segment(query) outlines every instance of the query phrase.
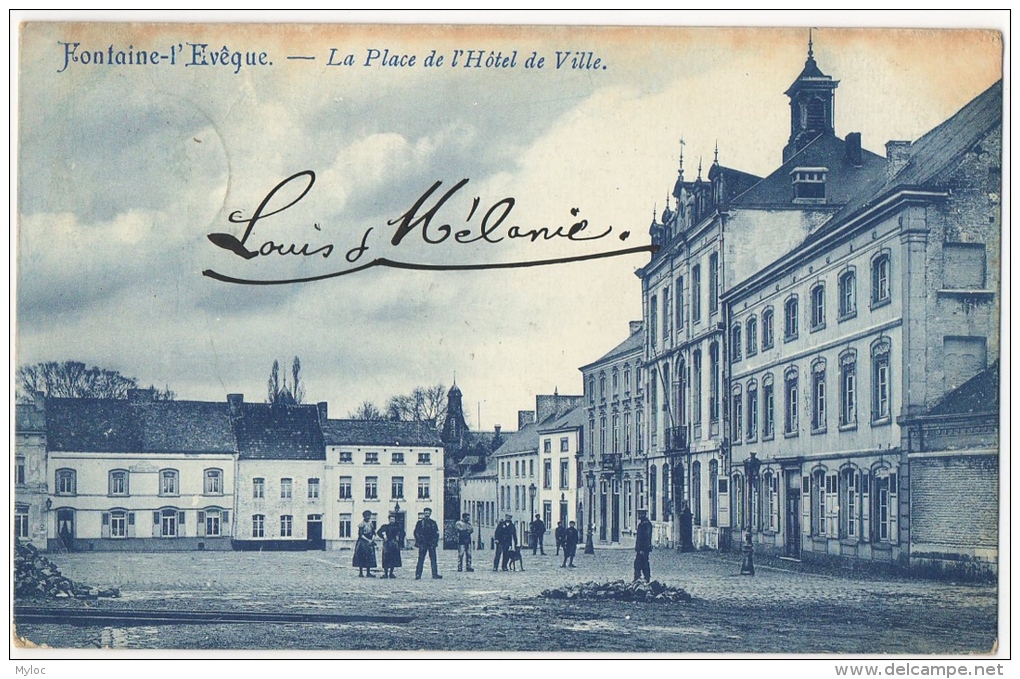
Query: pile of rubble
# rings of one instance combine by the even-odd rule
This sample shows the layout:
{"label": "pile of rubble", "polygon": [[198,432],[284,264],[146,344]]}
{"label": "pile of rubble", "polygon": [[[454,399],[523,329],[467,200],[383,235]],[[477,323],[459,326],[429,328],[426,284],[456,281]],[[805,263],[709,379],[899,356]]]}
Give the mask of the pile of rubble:
{"label": "pile of rubble", "polygon": [[588,582],[577,585],[546,590],[541,593],[542,597],[553,599],[582,599],[649,602],[660,603],[676,603],[689,602],[692,597],[684,589],[665,585],[656,580],[647,583],[642,581],[627,582],[622,580],[606,583]]}
{"label": "pile of rubble", "polygon": [[103,597],[120,597],[120,592],[116,589],[98,589],[79,584],[62,575],[56,565],[41,555],[34,546],[16,541],[15,546],[14,569],[15,597],[75,598],[92,599]]}

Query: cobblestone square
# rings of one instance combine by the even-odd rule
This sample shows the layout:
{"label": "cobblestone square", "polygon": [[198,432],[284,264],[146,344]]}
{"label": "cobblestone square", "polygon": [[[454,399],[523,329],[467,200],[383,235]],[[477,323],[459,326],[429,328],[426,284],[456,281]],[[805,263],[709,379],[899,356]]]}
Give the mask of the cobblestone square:
{"label": "cobblestone square", "polygon": [[[524,572],[492,572],[492,551],[475,552],[474,572],[456,572],[456,552],[439,552],[441,580],[430,579],[427,562],[423,580],[414,580],[415,551],[406,551],[396,580],[358,578],[349,552],[287,552],[87,553],[50,555],[65,576],[91,585],[120,588],[121,598],[87,603],[91,607],[209,611],[297,612],[411,616],[409,624],[354,623],[348,624],[205,624],[109,627],[41,624],[17,625],[17,633],[25,642],[61,648],[220,649],[546,652],[935,654],[988,653],[996,647],[998,600],[995,586],[801,572],[759,565],[755,577],[740,577],[737,557],[729,554],[652,552],[652,578],[685,589],[694,599],[686,604],[553,600],[539,596],[544,589],[591,581],[631,579],[633,551],[598,549],[595,555],[578,554],[575,568],[563,568],[553,549],[544,556],[524,552]],[[58,605],[75,606],[84,602],[62,600]]]}

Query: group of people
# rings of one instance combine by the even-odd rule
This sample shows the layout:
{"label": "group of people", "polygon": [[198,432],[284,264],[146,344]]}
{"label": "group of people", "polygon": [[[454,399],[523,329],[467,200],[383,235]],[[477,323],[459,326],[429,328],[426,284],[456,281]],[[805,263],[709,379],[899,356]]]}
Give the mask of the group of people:
{"label": "group of people", "polygon": [[[400,545],[402,538],[402,532],[395,515],[391,515],[388,523],[376,529],[371,520],[372,512],[365,511],[358,532],[353,559],[353,566],[359,569],[358,577],[375,578],[372,569],[377,568],[375,537],[382,538],[382,578],[395,578],[394,569],[402,566]],[[431,509],[426,508],[413,533],[418,552],[415,579],[421,579],[426,557],[430,559],[432,579],[441,579],[437,564],[437,550],[440,538],[439,526],[431,517]],[[508,514],[497,524],[494,534],[495,547],[492,571],[508,571],[513,559],[520,560],[520,547],[512,516]],[[634,580],[650,580],[650,565],[649,556],[652,549],[652,525],[645,510],[639,510],[635,545]],[[554,532],[557,557],[562,550],[563,561],[560,568],[572,567],[580,537],[575,521],[571,521],[565,526],[561,520]],[[472,563],[473,528],[469,514],[465,513],[455,525],[458,548],[458,571],[473,572]],[[544,537],[547,527],[539,514],[530,525],[532,554],[544,554]]]}

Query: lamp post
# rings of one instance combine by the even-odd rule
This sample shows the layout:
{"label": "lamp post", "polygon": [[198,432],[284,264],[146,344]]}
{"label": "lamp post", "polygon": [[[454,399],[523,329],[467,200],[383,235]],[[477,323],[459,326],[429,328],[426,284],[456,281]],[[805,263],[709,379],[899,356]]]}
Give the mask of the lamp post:
{"label": "lamp post", "polygon": [[754,576],[753,549],[752,533],[753,529],[754,492],[761,463],[757,458],[756,453],[752,452],[744,462],[744,467],[748,490],[747,495],[747,504],[748,510],[747,529],[741,551],[742,558],[740,574]]}
{"label": "lamp post", "polygon": [[589,500],[588,505],[588,520],[586,540],[584,551],[585,554],[595,554],[593,539],[594,509],[595,471],[589,471],[587,475],[587,480],[588,496]]}

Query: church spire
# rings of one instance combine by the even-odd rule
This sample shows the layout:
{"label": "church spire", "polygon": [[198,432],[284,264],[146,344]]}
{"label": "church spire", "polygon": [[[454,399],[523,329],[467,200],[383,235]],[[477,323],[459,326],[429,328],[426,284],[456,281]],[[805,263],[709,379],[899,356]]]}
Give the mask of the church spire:
{"label": "church spire", "polygon": [[838,82],[822,72],[814,58],[813,43],[813,30],[809,29],[807,56],[804,67],[798,77],[785,93],[790,98],[791,114],[791,131],[789,140],[783,152],[783,163],[820,136],[834,134],[834,90],[838,87]]}

